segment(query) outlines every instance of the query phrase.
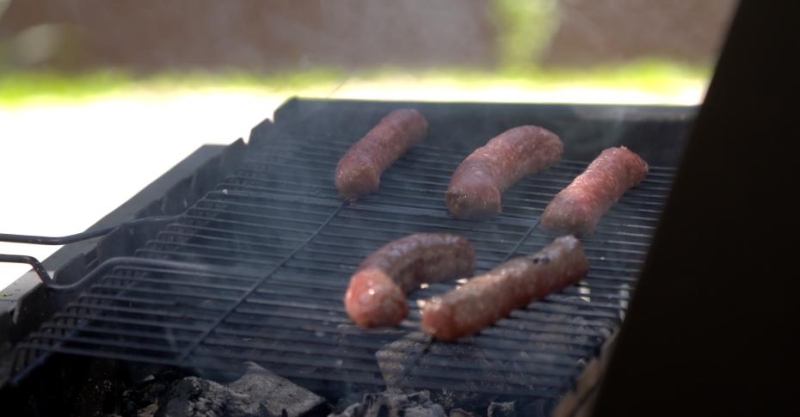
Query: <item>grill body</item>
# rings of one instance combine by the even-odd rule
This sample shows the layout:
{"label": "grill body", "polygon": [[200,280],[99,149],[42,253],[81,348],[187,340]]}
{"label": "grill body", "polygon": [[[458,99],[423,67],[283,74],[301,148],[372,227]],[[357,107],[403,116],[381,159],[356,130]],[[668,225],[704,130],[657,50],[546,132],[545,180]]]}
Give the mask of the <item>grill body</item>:
{"label": "grill body", "polygon": [[[13,365],[14,382],[21,382],[50,356],[74,355],[209,371],[232,371],[248,359],[312,389],[334,395],[353,390],[373,391],[391,387],[467,393],[498,399],[558,399],[621,321],[673,177],[675,163],[693,108],[388,103],[291,100],[276,113],[275,122],[255,127],[243,158],[227,177],[144,244],[131,250],[133,256],[147,260],[169,260],[204,267],[201,271],[156,263],[116,267],[86,287],[49,320],[17,345]],[[397,328],[365,331],[354,326],[344,312],[342,300],[350,276],[362,258],[386,242],[413,232],[448,232],[466,235],[476,246],[478,273],[512,256],[536,252],[555,238],[538,228],[538,218],[551,198],[574,178],[603,147],[625,145],[640,153],[653,166],[646,180],[626,194],[602,220],[595,234],[583,242],[592,267],[586,280],[517,311],[479,334],[453,343],[431,343],[419,332],[418,300],[453,289],[455,283],[434,284],[410,294],[410,316]],[[521,124],[539,124],[559,134],[565,142],[565,159],[548,170],[519,182],[503,195],[503,214],[490,221],[463,221],[450,217],[443,202],[450,175],[464,157],[498,133]],[[384,173],[380,191],[349,206],[341,202],[333,185],[333,171],[342,154],[390,109],[407,106],[419,108],[430,121],[430,134]]]}

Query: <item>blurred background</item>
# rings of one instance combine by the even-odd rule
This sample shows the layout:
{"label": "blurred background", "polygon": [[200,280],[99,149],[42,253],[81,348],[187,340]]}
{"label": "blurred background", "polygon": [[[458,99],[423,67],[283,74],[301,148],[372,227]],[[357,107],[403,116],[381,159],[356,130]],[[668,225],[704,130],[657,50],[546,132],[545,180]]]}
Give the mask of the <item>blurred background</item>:
{"label": "blurred background", "polygon": [[[736,0],[684,0],[677,2],[654,0],[305,0],[0,0],[0,233],[62,235],[82,232],[203,144],[227,144],[242,137],[290,96],[392,100],[698,105],[702,100]],[[0,253],[28,254],[43,259],[58,248],[0,244]],[[25,266],[0,264],[0,290],[29,269]]]}

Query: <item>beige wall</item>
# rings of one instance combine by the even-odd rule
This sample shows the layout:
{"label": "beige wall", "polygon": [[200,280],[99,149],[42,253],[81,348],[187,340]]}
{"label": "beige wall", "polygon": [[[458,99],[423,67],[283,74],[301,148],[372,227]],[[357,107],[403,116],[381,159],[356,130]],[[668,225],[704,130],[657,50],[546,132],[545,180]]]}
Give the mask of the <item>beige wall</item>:
{"label": "beige wall", "polygon": [[697,63],[711,63],[715,60],[727,29],[728,21],[738,1],[731,0],[563,0],[559,4],[559,28],[553,36],[548,49],[543,58],[544,63],[550,65],[583,65],[598,62],[617,62],[646,57],[662,57]]}
{"label": "beige wall", "polygon": [[338,65],[346,67],[393,64],[426,66],[444,64],[479,65],[492,62],[492,28],[486,17],[484,0],[407,0],[403,1],[339,0],[83,0],[61,1],[39,0],[14,0],[0,22],[0,37],[8,36],[32,25],[43,23],[67,23],[73,30],[82,50],[76,64],[106,64],[153,68],[194,66],[205,67],[235,66],[254,69],[295,68],[317,64]]}
{"label": "beige wall", "polygon": [[[416,67],[455,66],[491,67],[498,63],[497,33],[507,28],[493,18],[491,0],[112,0],[13,0],[0,19],[0,67],[3,59],[17,66],[53,66],[63,68],[80,68],[108,65],[147,70],[194,67],[205,68],[236,67],[252,70],[299,69],[319,65],[349,68],[391,65]],[[713,61],[735,0],[560,0],[557,18],[559,24],[542,59],[548,65],[581,65],[603,62],[615,62],[654,56],[704,63]],[[31,53],[37,44],[48,44],[49,55]],[[32,37],[30,28],[49,23],[54,30],[36,32]]]}

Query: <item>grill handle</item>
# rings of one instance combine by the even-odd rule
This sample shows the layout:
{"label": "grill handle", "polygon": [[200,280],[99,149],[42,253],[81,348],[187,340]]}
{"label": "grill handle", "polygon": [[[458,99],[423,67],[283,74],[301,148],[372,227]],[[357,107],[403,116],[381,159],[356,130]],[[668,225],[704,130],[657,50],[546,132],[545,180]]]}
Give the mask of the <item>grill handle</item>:
{"label": "grill handle", "polygon": [[[103,236],[122,226],[130,227],[153,222],[159,222],[176,220],[178,216],[169,216],[147,217],[126,222],[116,225],[65,236],[57,237],[46,236],[26,235],[10,234],[0,233],[0,242],[29,244],[46,245],[64,245]],[[30,263],[26,261],[5,261],[9,262]]]}
{"label": "grill handle", "polygon": [[210,272],[225,273],[221,269],[210,265],[184,262],[160,259],[155,259],[132,257],[117,257],[109,259],[99,265],[94,269],[79,280],[68,284],[58,284],[49,274],[43,265],[34,257],[22,255],[14,255],[0,254],[0,262],[7,263],[26,263],[32,266],[33,269],[47,288],[56,291],[72,291],[78,289],[88,282],[92,281],[102,273],[111,268],[127,266],[148,267],[155,267],[186,271],[199,272]]}

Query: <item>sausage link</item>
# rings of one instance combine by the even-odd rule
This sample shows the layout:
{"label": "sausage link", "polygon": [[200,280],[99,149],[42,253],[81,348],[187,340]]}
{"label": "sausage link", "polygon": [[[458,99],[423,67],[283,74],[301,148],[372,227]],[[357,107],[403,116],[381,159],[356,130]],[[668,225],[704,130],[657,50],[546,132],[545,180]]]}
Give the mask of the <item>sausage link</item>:
{"label": "sausage link", "polygon": [[537,126],[521,126],[509,130],[493,138],[484,146],[476,150],[463,161],[453,175],[446,193],[446,203],[451,213],[461,219],[484,219],[493,217],[501,212],[501,195],[506,189],[525,176],[533,174],[554,164],[560,157],[563,151],[563,143],[554,133]]}
{"label": "sausage link", "polygon": [[506,316],[515,309],[523,307],[533,301],[577,282],[587,274],[589,265],[580,243],[574,236],[565,236],[559,238],[536,254],[511,259],[483,275],[472,278],[460,288],[452,290],[440,297],[434,297],[427,301],[423,309],[421,326],[423,331],[440,340],[450,341],[476,333]]}
{"label": "sausage link", "polygon": [[474,268],[475,251],[473,245],[465,238],[457,235],[447,234],[420,233],[411,235],[388,243],[366,258],[352,277],[344,299],[347,313],[354,322],[365,328],[396,325],[407,316],[408,308],[405,294],[417,288],[424,282],[436,282],[470,275]]}
{"label": "sausage link", "polygon": [[399,109],[389,113],[362,138],[349,148],[337,165],[335,176],[335,184],[341,197],[349,201],[354,201],[361,196],[375,192],[379,189],[381,174],[414,144],[420,141],[426,136],[428,124],[423,115],[415,109]]}
{"label": "sausage link", "polygon": [[577,236],[588,236],[592,234],[602,216],[627,190],[641,182],[646,177],[649,168],[647,163],[635,153],[624,147],[607,148],[578,176],[549,203],[541,217],[541,226],[546,230],[560,234],[573,234]]}

